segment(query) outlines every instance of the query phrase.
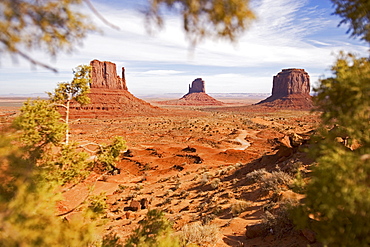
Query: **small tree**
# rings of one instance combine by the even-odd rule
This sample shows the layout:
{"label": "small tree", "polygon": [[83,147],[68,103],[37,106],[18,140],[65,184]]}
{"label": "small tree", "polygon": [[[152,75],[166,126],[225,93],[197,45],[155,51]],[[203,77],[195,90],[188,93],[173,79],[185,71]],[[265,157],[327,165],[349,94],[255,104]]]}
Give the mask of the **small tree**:
{"label": "small tree", "polygon": [[89,85],[91,78],[91,67],[86,65],[79,65],[74,71],[74,79],[70,82],[59,83],[57,87],[53,93],[48,92],[48,94],[52,102],[53,102],[64,108],[65,108],[65,123],[67,124],[67,128],[65,134],[65,141],[67,145],[69,142],[69,130],[68,126],[69,122],[70,106],[71,101],[75,101],[82,105],[87,104],[91,101],[87,95],[89,92]]}
{"label": "small tree", "polygon": [[357,38],[358,36],[361,40],[365,40],[366,42],[370,42],[370,15],[369,17],[370,2],[367,0],[331,0],[335,8],[335,14],[343,18],[339,25],[344,24],[349,24],[349,28],[347,32],[351,33],[351,37]]}
{"label": "small tree", "polygon": [[129,238],[126,243],[124,247],[180,247],[179,242],[177,238],[172,235],[172,227],[170,223],[164,216],[164,212],[157,210],[149,210],[146,216],[146,218],[140,221],[139,224],[140,225]]}
{"label": "small tree", "polygon": [[115,163],[117,162],[122,151],[126,149],[126,143],[121,136],[116,136],[110,145],[103,145],[99,146],[99,150],[97,152],[97,158],[99,163],[103,165],[105,170],[111,171],[115,169]]}
{"label": "small tree", "polygon": [[19,116],[16,117],[13,123],[14,127],[21,131],[20,140],[27,148],[35,159],[39,158],[42,152],[43,152],[51,145],[59,146],[63,139],[64,133],[67,128],[66,124],[60,121],[61,115],[49,101],[43,100],[36,100],[32,101],[28,100],[21,108]]}
{"label": "small tree", "polygon": [[[318,164],[313,170],[312,179],[307,186],[305,205],[299,211],[298,223],[302,226],[312,227],[317,233],[319,239],[325,244],[331,246],[370,246],[370,240],[370,130],[369,126],[370,120],[370,61],[366,58],[357,58],[352,55],[342,55],[332,69],[335,76],[321,81],[321,86],[317,89],[318,95],[316,101],[318,108],[321,112],[322,126],[317,144],[312,150]],[[345,145],[337,141],[338,136],[349,138],[349,143]],[[358,144],[355,149],[350,146],[355,140]],[[333,129],[327,132],[328,127]],[[309,220],[309,216],[314,219]]]}
{"label": "small tree", "polygon": [[47,246],[92,246],[99,240],[97,234],[97,221],[85,217],[70,219],[67,224],[63,218],[56,216],[57,212],[57,201],[61,198],[59,193],[56,193],[57,189],[57,184],[46,180],[44,176],[44,168],[34,161],[28,158],[28,153],[18,146],[14,136],[10,133],[0,133],[0,165],[1,169],[0,198],[0,246],[28,246],[32,247]]}

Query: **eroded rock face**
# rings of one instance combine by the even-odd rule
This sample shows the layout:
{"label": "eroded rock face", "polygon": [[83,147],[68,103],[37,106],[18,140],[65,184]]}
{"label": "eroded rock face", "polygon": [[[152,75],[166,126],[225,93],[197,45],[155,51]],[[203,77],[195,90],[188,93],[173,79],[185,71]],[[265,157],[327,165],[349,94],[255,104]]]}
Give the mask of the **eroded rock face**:
{"label": "eroded rock face", "polygon": [[91,81],[90,87],[93,88],[117,89],[127,90],[127,88],[125,78],[125,74],[124,76],[125,70],[123,66],[122,68],[122,77],[118,76],[117,73],[116,68],[116,64],[110,62],[104,61],[102,62],[98,60],[94,60],[90,62],[90,64],[92,68]]}
{"label": "eroded rock face", "polygon": [[166,114],[168,110],[161,109],[150,104],[142,100],[137,98],[128,91],[125,78],[125,69],[122,67],[122,77],[117,75],[116,66],[114,63],[105,61],[94,60],[89,63],[92,67],[89,99],[90,97],[90,103],[86,105],[81,105],[76,102],[71,102],[70,115],[71,118],[80,118],[84,117],[89,118],[100,118],[110,117],[108,118],[127,116],[150,115]]}
{"label": "eroded rock face", "polygon": [[277,98],[287,96],[291,94],[305,94],[309,95],[310,91],[310,79],[308,73],[303,69],[284,69],[276,75],[273,79],[273,83],[272,96]]}
{"label": "eroded rock face", "polygon": [[189,84],[189,90],[188,94],[195,93],[205,93],[205,84],[203,80],[201,79],[203,78],[198,78],[194,80],[190,86]]}
{"label": "eroded rock face", "polygon": [[284,69],[276,75],[273,79],[273,84],[272,95],[264,100],[256,104],[269,107],[280,108],[303,109],[309,109],[313,107],[312,99],[310,95],[310,79],[308,73],[303,69],[298,69],[293,68],[289,69]]}

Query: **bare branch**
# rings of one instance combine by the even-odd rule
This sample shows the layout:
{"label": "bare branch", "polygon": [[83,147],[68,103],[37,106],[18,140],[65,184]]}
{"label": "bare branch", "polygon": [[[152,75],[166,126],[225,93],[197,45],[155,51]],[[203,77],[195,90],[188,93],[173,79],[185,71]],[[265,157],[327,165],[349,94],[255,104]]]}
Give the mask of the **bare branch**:
{"label": "bare branch", "polygon": [[26,54],[18,50],[15,52],[25,59],[31,62],[32,64],[37,65],[41,67],[45,68],[54,72],[54,73],[58,73],[58,70],[55,68],[43,63],[36,60],[32,58]]}
{"label": "bare branch", "polygon": [[109,26],[114,29],[119,30],[121,29],[117,26],[111,23],[104,18],[96,9],[93,5],[90,0],[84,0],[84,1],[88,6],[93,13],[104,23],[108,26]]}

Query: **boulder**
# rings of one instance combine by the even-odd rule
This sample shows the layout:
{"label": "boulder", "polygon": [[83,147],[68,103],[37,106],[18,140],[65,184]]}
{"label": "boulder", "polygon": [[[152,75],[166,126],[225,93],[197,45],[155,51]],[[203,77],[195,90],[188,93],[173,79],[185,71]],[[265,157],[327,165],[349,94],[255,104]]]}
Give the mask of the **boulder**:
{"label": "boulder", "polygon": [[142,198],[140,201],[141,209],[148,209],[149,207],[149,200],[146,198]]}
{"label": "boulder", "polygon": [[129,207],[130,209],[130,211],[139,211],[141,208],[141,204],[140,202],[136,200],[132,200]]}
{"label": "boulder", "polygon": [[264,224],[260,223],[252,225],[247,225],[246,228],[246,234],[245,234],[247,239],[251,239],[259,237],[263,237],[267,235],[268,233],[266,228]]}
{"label": "boulder", "polygon": [[301,233],[311,244],[316,242],[316,233],[313,231],[309,229],[303,229],[302,228]]}

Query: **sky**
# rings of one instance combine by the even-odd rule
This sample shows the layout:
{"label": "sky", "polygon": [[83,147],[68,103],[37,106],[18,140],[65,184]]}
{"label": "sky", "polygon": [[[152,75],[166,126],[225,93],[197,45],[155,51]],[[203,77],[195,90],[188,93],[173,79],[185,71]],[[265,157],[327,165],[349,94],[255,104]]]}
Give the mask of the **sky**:
{"label": "sky", "polygon": [[88,7],[82,7],[81,11],[90,16],[95,25],[103,32],[90,34],[71,54],[60,54],[54,59],[41,52],[29,53],[36,58],[58,69],[58,73],[34,66],[21,58],[15,59],[7,55],[0,57],[0,95],[41,93],[53,90],[58,82],[67,82],[73,78],[72,69],[82,64],[89,64],[91,60],[110,61],[117,65],[117,73],[121,74],[121,67],[125,67],[128,90],[136,96],[173,93],[187,93],[189,84],[196,78],[204,79],[207,93],[271,93],[273,76],[287,68],[303,68],[310,74],[311,86],[317,85],[318,80],[331,75],[330,68],[334,63],[339,51],[351,52],[361,56],[368,56],[368,47],[366,43],[350,38],[345,25],[338,27],[339,17],[332,15],[333,10],[330,0],[252,0],[252,6],[257,19],[235,44],[225,41],[205,41],[191,50],[184,33],[180,16],[168,13],[165,17],[165,25],[162,30],[149,35],[145,27],[145,18],[141,11],[145,4],[145,0],[130,1],[116,0],[92,0],[93,5],[109,22],[119,27],[119,31],[110,27],[96,17]]}

